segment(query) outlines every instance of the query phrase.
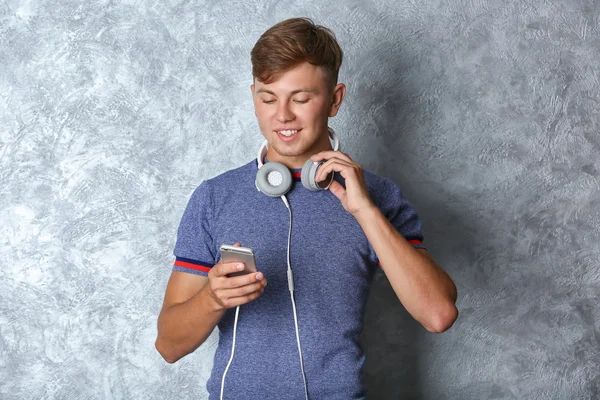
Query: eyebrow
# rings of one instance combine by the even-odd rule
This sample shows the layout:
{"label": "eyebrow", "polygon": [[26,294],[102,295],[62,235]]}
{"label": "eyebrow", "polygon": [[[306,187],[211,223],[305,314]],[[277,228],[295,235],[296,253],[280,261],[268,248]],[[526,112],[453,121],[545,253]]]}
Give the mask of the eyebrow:
{"label": "eyebrow", "polygon": [[[290,91],[290,95],[293,95],[298,93],[303,92],[314,94],[318,94],[318,92],[316,90],[312,89],[298,89],[291,92]],[[276,94],[270,90],[262,88],[256,91],[258,92],[255,93],[267,93],[271,95],[276,96]]]}

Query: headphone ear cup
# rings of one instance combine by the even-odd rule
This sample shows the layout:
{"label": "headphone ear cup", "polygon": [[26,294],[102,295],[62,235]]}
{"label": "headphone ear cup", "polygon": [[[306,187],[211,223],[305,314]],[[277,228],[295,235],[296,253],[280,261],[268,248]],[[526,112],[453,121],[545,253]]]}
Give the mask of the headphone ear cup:
{"label": "headphone ear cup", "polygon": [[266,162],[257,172],[255,183],[256,186],[259,191],[271,197],[279,197],[285,195],[290,189],[292,185],[292,176],[290,170],[283,164],[276,162]]}
{"label": "headphone ear cup", "polygon": [[317,169],[319,163],[312,161],[309,157],[303,166],[301,173],[301,182],[304,187],[312,191],[316,191],[319,190],[316,185],[315,180]]}
{"label": "headphone ear cup", "polygon": [[327,178],[327,179],[318,183],[315,180],[318,168],[326,161],[314,162],[309,158],[305,163],[302,169],[301,176],[301,181],[304,187],[312,191],[317,191],[324,190],[328,189],[333,179],[333,173],[330,173]]}

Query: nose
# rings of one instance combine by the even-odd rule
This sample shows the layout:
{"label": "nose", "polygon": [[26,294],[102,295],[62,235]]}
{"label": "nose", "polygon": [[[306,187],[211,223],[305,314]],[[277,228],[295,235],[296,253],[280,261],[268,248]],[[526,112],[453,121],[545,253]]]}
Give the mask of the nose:
{"label": "nose", "polygon": [[290,121],[294,119],[294,115],[291,111],[287,102],[280,102],[280,104],[277,110],[276,117],[277,121],[281,123],[285,123]]}

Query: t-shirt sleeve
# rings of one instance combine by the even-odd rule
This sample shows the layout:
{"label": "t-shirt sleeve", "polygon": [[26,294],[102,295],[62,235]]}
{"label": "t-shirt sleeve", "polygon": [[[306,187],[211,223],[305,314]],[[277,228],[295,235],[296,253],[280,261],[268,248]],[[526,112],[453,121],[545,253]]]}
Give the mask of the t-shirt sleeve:
{"label": "t-shirt sleeve", "polygon": [[215,255],[213,250],[212,223],[212,199],[208,184],[205,180],[192,194],[181,219],[177,233],[177,238],[174,250],[175,262],[174,261],[173,271],[186,272],[203,276],[207,276],[210,270],[215,264]]}
{"label": "t-shirt sleeve", "polygon": [[[385,178],[385,183],[383,186],[383,193],[381,193],[381,203],[379,207],[386,218],[409,243],[415,248],[421,248],[426,249],[424,242],[424,237],[422,231],[422,223],[415,209],[403,195],[401,188],[389,178]],[[372,255],[376,263],[381,265],[377,256],[371,246]]]}

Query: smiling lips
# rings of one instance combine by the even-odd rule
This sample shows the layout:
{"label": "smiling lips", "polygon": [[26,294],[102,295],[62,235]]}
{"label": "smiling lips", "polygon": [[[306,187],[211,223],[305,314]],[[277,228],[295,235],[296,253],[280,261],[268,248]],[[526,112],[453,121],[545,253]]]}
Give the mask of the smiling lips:
{"label": "smiling lips", "polygon": [[289,137],[293,136],[295,134],[300,130],[296,129],[289,129],[287,130],[277,130],[278,133],[284,136]]}

